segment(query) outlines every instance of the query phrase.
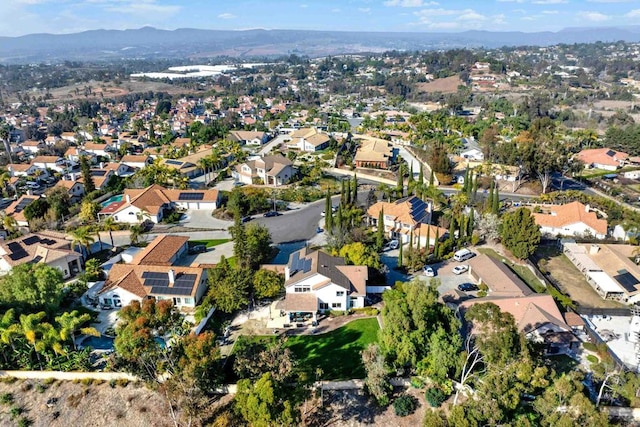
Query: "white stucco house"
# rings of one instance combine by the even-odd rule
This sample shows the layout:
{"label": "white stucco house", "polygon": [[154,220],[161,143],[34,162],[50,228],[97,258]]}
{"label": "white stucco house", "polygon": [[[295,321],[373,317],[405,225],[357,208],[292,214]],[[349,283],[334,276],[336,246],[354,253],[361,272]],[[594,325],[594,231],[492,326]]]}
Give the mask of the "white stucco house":
{"label": "white stucco house", "polygon": [[269,135],[267,133],[259,131],[251,131],[235,130],[229,132],[229,138],[238,142],[242,145],[262,145],[266,143],[269,139]]}
{"label": "white stucco house", "polygon": [[278,155],[266,156],[237,165],[231,176],[238,181],[247,184],[253,184],[255,180],[261,180],[262,184],[276,186],[287,184],[295,174],[296,170],[292,163],[288,158]]}
{"label": "white stucco house", "polygon": [[598,218],[597,214],[587,205],[576,201],[563,205],[554,205],[543,208],[541,213],[533,213],[534,220],[540,227],[541,233],[552,236],[562,236],[583,237],[592,236],[598,239],[603,239],[607,237],[608,231],[607,220]]}
{"label": "white stucco house", "polygon": [[291,313],[311,313],[315,317],[316,313],[333,310],[340,311],[364,307],[367,291],[368,267],[362,266],[346,265],[344,258],[334,257],[320,250],[310,252],[306,247],[290,255],[289,261],[285,269],[285,290],[284,311]]}

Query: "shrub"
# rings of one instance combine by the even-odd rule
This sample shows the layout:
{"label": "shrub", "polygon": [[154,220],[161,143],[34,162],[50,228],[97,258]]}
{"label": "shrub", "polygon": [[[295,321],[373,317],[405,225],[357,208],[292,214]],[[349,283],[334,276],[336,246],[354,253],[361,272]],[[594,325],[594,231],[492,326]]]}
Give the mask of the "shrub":
{"label": "shrub", "polygon": [[428,388],[425,393],[425,398],[431,407],[439,407],[446,399],[445,394],[438,388]]}
{"label": "shrub", "polygon": [[589,362],[594,364],[599,362],[599,359],[595,356],[590,354],[586,356],[586,357]]}
{"label": "shrub", "polygon": [[336,317],[343,316],[348,314],[348,311],[332,310],[328,314],[332,317]]}
{"label": "shrub", "polygon": [[125,387],[127,387],[129,383],[129,380],[125,378],[121,378],[123,379],[117,379],[116,382],[117,385],[124,388]]}
{"label": "shrub", "polygon": [[109,382],[109,386],[112,388],[115,388],[116,386],[116,381],[115,379],[111,379]]}
{"label": "shrub", "polygon": [[425,385],[425,384],[422,378],[414,376],[412,378],[411,376],[410,382],[412,387],[419,389],[423,388]]}
{"label": "shrub", "polygon": [[11,393],[4,393],[0,395],[0,403],[3,404],[9,404],[13,403],[14,399],[13,394]]}
{"label": "shrub", "polygon": [[413,396],[407,395],[402,395],[395,400],[393,404],[394,410],[396,415],[402,417],[409,415],[413,413],[417,407],[417,400]]}
{"label": "shrub", "polygon": [[10,416],[12,420],[16,418],[21,415],[24,411],[23,408],[22,408],[18,406],[12,406],[10,410]]}
{"label": "shrub", "polygon": [[583,343],[583,349],[590,351],[595,352],[597,351],[597,347],[595,344],[588,342]]}
{"label": "shrub", "polygon": [[32,425],[32,421],[29,418],[23,417],[19,419],[17,424],[18,426],[19,427],[27,427]]}
{"label": "shrub", "polygon": [[51,384],[55,383],[56,379],[51,377],[43,380],[43,384],[47,385],[51,385]]}
{"label": "shrub", "polygon": [[44,393],[45,390],[46,392],[47,386],[41,383],[37,383],[35,387],[36,391],[39,393]]}

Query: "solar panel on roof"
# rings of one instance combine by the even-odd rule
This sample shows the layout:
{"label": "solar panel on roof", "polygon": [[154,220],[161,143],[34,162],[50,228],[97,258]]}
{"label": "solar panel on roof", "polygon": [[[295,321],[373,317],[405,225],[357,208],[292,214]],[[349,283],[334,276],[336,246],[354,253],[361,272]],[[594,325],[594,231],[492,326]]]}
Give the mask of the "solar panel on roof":
{"label": "solar panel on roof", "polygon": [[304,259],[303,272],[307,273],[308,272],[311,270],[312,260],[310,259]]}
{"label": "solar panel on roof", "polygon": [[606,155],[610,157],[614,157],[616,153],[616,152],[612,150],[608,150],[606,154]]}
{"label": "solar panel on roof", "polygon": [[297,252],[293,254],[291,262],[291,270],[295,271],[299,270],[298,264],[299,262],[299,252]]}
{"label": "solar panel on roof", "polygon": [[23,240],[23,243],[29,246],[34,245],[32,244],[38,243],[40,242],[40,238],[37,236],[31,236]]}
{"label": "solar panel on roof", "polygon": [[168,275],[167,273],[159,272],[143,272],[142,277],[143,278],[152,279],[167,278],[168,281]]}
{"label": "solar panel on roof", "polygon": [[17,242],[13,242],[8,244],[8,248],[11,252],[9,256],[11,260],[16,261],[24,258],[28,256],[28,252],[18,243]]}
{"label": "solar panel on roof", "polygon": [[144,282],[144,285],[153,287],[156,286],[168,286],[169,282],[168,277],[163,279],[159,278],[146,279]]}
{"label": "solar panel on roof", "polygon": [[629,292],[636,292],[636,287],[640,282],[634,275],[623,269],[618,271],[619,274],[613,277],[613,278]]}
{"label": "solar panel on roof", "polygon": [[197,275],[193,274],[182,274],[176,278],[174,285],[174,287],[187,288],[193,288]]}
{"label": "solar panel on roof", "polygon": [[168,164],[175,165],[181,165],[182,163],[182,162],[175,160],[166,160],[167,165]]}
{"label": "solar panel on roof", "polygon": [[151,288],[151,294],[174,295],[183,295],[187,296],[192,294],[189,292],[184,288],[176,288],[168,287],[156,286]]}
{"label": "solar panel on roof", "polygon": [[180,193],[178,200],[203,200],[204,196],[204,193],[199,192],[197,193]]}
{"label": "solar panel on roof", "polygon": [[108,172],[104,170],[92,170],[91,173],[92,176],[97,176],[101,177],[105,175]]}
{"label": "solar panel on roof", "polygon": [[15,209],[15,213],[20,212],[27,206],[36,199],[30,198],[23,198],[18,204]]}

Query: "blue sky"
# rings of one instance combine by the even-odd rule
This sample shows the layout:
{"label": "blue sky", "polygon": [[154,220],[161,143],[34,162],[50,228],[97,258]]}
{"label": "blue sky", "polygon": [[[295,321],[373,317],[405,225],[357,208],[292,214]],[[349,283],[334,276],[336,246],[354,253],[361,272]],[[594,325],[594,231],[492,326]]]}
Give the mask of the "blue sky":
{"label": "blue sky", "polygon": [[239,30],[252,28],[373,31],[405,31],[416,32],[463,31],[469,29],[500,31],[555,31],[568,27],[627,25],[640,25],[640,0],[363,0],[94,0],[0,0],[0,35],[13,36],[35,33],[66,33],[94,29],[116,29],[139,28],[147,25],[165,29],[190,28]]}

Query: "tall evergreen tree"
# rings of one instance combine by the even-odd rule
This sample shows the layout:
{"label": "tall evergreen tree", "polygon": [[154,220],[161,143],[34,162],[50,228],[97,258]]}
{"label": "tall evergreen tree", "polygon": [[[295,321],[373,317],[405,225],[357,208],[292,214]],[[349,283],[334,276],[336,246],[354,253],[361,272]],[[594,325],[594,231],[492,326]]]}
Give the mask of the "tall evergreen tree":
{"label": "tall evergreen tree", "polygon": [[404,265],[403,260],[403,243],[401,237],[399,239],[399,248],[398,263],[397,265],[399,268],[403,266]]}
{"label": "tall evergreen tree", "polygon": [[80,156],[80,162],[81,172],[85,189],[85,194],[91,193],[95,190],[95,186],[91,172],[90,167],[89,161],[87,157],[83,155],[84,156]]}
{"label": "tall evergreen tree", "polygon": [[418,182],[420,185],[421,187],[424,183],[424,176],[423,165],[424,164],[420,163],[420,167],[419,172]]}
{"label": "tall evergreen tree", "polygon": [[492,180],[490,187],[488,199],[486,201],[486,211],[491,211],[493,206],[493,205],[494,185]]}
{"label": "tall evergreen tree", "polygon": [[469,186],[469,166],[467,165],[465,172],[463,185],[461,191],[461,192],[466,194],[468,192]]}
{"label": "tall evergreen tree", "polygon": [[343,181],[345,192],[345,201],[344,205],[345,207],[350,206],[352,202],[351,199],[352,192],[351,191],[351,181],[349,180],[345,180],[347,181]]}
{"label": "tall evergreen tree", "polygon": [[327,189],[325,204],[325,229],[327,232],[331,232],[332,226],[332,221],[333,217],[332,212],[332,206],[331,195],[329,189]]}
{"label": "tall evergreen tree", "polygon": [[419,229],[419,232],[417,238],[417,245],[416,249],[418,254],[420,253],[421,245],[421,229]]}
{"label": "tall evergreen tree", "polygon": [[472,199],[474,202],[477,196],[478,186],[478,174],[474,172],[473,177],[472,195]]}
{"label": "tall evergreen tree", "polygon": [[345,185],[345,181],[343,179],[341,182],[340,204],[344,206],[346,203]]}
{"label": "tall evergreen tree", "polygon": [[435,180],[435,176],[434,171],[432,168],[431,171],[429,179],[429,186],[432,187],[434,186]]}
{"label": "tall evergreen tree", "polygon": [[427,256],[429,253],[431,245],[430,243],[431,225],[429,225],[427,229],[426,246]]}
{"label": "tall evergreen tree", "polygon": [[401,198],[403,197],[404,189],[404,181],[403,177],[404,171],[403,165],[402,163],[399,167],[397,175],[397,179],[396,190],[397,196],[395,197]]}
{"label": "tall evergreen tree", "polygon": [[414,187],[413,168],[413,163],[411,163],[410,170],[407,183],[408,193],[413,193],[414,189],[415,185]]}
{"label": "tall evergreen tree", "polygon": [[434,244],[434,252],[433,250],[434,257],[439,258],[439,250],[440,246],[439,237],[440,239],[439,233],[439,229],[437,228],[436,230],[436,234]]}
{"label": "tall evergreen tree", "polygon": [[352,203],[357,206],[358,188],[357,174],[354,174],[352,189],[353,193],[352,198]]}
{"label": "tall evergreen tree", "polygon": [[338,207],[336,215],[335,222],[333,225],[337,228],[337,232],[339,236],[342,233],[343,225],[343,214],[342,209],[343,211],[343,206],[341,203]]}
{"label": "tall evergreen tree", "polygon": [[409,245],[409,249],[412,249],[413,247],[413,230],[411,229],[410,228]]}
{"label": "tall evergreen tree", "polygon": [[245,268],[249,266],[249,261],[247,257],[248,250],[244,224],[242,222],[239,210],[236,210],[234,217],[234,225],[231,232],[234,242],[234,255],[236,259],[236,265],[241,268]]}
{"label": "tall evergreen tree", "polygon": [[493,196],[492,207],[491,209],[493,214],[498,214],[500,210],[500,202],[499,189],[497,185],[496,184]]}
{"label": "tall evergreen tree", "polygon": [[456,226],[457,226],[455,217],[452,217],[451,220],[449,230],[449,239],[452,241],[456,240],[455,239],[455,234]]}
{"label": "tall evergreen tree", "polygon": [[475,219],[474,218],[475,214],[475,210],[472,208],[471,208],[469,216],[468,226],[467,235],[472,237],[473,233]]}
{"label": "tall evergreen tree", "polygon": [[382,208],[379,213],[377,221],[376,240],[376,248],[379,252],[382,248],[384,243],[384,212]]}

